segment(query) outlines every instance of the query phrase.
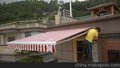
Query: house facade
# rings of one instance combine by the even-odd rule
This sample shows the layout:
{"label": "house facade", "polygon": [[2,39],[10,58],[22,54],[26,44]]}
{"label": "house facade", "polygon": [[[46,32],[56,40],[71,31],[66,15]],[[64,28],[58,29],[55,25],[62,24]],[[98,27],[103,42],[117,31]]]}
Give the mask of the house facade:
{"label": "house facade", "polygon": [[[86,20],[73,22],[70,24],[69,25],[67,24],[63,26],[64,25],[55,27],[49,27],[52,28],[48,30],[50,31],[59,30],[70,29],[74,29],[79,28],[79,29],[87,27],[99,27],[101,28],[101,32],[99,36],[99,43],[95,44],[93,47],[95,51],[92,52],[95,54],[93,54],[95,58],[94,57],[95,61],[103,62],[107,62],[111,60],[112,63],[112,59],[116,54],[116,57],[119,57],[119,53],[118,55],[120,48],[119,46],[120,42],[120,34],[119,34],[120,32],[119,27],[120,15],[111,15],[109,16],[105,16],[101,17],[91,18]],[[84,40],[85,36],[83,36],[85,35],[81,36],[65,43],[61,44],[60,44],[57,46],[55,47],[59,49],[58,50],[57,52],[59,52],[55,54],[57,54],[56,56],[60,58],[59,60],[63,62],[64,61],[69,61],[74,62],[72,61],[78,62],[77,56],[80,56],[78,55],[77,54],[77,40],[80,41]],[[110,51],[110,54],[113,50],[113,52],[115,51],[118,53],[111,53],[113,54],[109,56],[108,56]],[[112,57],[111,59],[110,56]],[[118,60],[117,58],[116,61]],[[96,56],[98,57],[95,57]]]}
{"label": "house facade", "polygon": [[[18,30],[21,32],[21,36],[19,33],[18,37],[25,37],[25,33],[23,32],[31,31],[35,34],[39,32],[43,32],[45,33],[42,33],[42,36],[46,36],[45,37],[40,37],[40,34],[34,37],[33,35],[32,38],[38,37],[37,36],[41,39],[36,39],[38,40],[49,40],[47,39],[51,40],[53,38],[57,39],[61,37],[63,37],[63,38],[56,42],[55,49],[56,47],[56,52],[54,53],[49,53],[54,56],[53,57],[57,59],[58,62],[87,62],[88,60],[86,55],[85,52],[84,48],[83,43],[82,43],[86,35],[86,29],[83,28],[96,27],[100,27],[101,29],[101,31],[99,37],[98,43],[94,43],[93,48],[93,58],[94,62],[120,62],[120,31],[119,29],[120,25],[119,20],[120,22],[120,16],[118,8],[115,4],[116,3],[109,3],[105,4],[102,4],[95,7],[89,8],[89,9],[91,12],[91,17],[86,19],[73,21],[67,23],[63,23],[57,22],[55,26],[49,26],[45,28],[46,27],[39,27],[38,32],[37,29],[29,28],[23,28],[23,26],[19,26],[22,28]],[[63,34],[65,33],[67,33],[66,31],[68,31],[68,33],[72,35],[69,36],[70,37],[64,37],[58,33],[60,33],[62,34],[65,36],[67,36],[68,35]],[[27,38],[23,40],[23,43],[26,39],[28,44],[29,42],[29,40],[28,40],[30,37]],[[35,43],[35,47],[34,49],[39,51]],[[73,32],[77,32],[74,34],[69,33],[71,32],[69,31]],[[49,34],[51,34],[51,39],[49,35]],[[42,43],[40,41],[38,45]],[[25,26],[28,27],[28,26],[29,25]],[[83,31],[83,32],[81,31],[82,29]],[[65,32],[63,33],[61,33],[61,32]],[[2,38],[1,38],[2,40],[4,39]],[[1,51],[3,49],[2,47]],[[45,39],[42,39],[41,38],[43,38]],[[43,48],[42,50],[44,51]],[[46,48],[45,51],[46,53]],[[37,23],[36,25],[38,25]],[[15,29],[14,31],[16,31]],[[80,32],[78,31],[80,30]],[[18,33],[17,31],[16,33]],[[29,36],[29,32],[28,33]],[[54,41],[56,41],[55,39]],[[59,32],[56,32],[57,31]],[[17,34],[16,35],[17,37]],[[22,42],[22,39],[21,40]],[[19,40],[18,41],[19,43]]]}
{"label": "house facade", "polygon": [[13,55],[15,50],[14,49],[10,49],[8,48],[6,43],[12,41],[19,39],[25,38],[36,34],[46,32],[47,25],[42,23],[37,22],[39,21],[33,20],[28,20],[24,21],[18,21],[5,24],[1,24],[0,27],[0,60],[7,60],[14,61],[14,58],[11,56]]}
{"label": "house facade", "polygon": [[[119,24],[120,18],[120,14],[117,12],[119,11],[118,8],[115,3],[109,3],[105,4],[102,4],[88,9],[91,11],[91,18],[86,19],[78,21],[72,22],[65,24],[57,25],[53,27],[49,27],[48,30],[49,31],[63,30],[68,29],[79,29],[89,27],[100,27],[101,29],[101,31],[99,37],[99,42],[94,44],[93,49],[93,58],[94,62],[120,62],[120,31],[119,29],[120,23]],[[56,45],[57,51],[54,55],[58,58],[58,62],[87,62],[87,58],[83,55],[86,55],[84,54],[84,50],[83,50],[84,48],[82,43],[83,39],[84,41],[85,35],[81,35],[83,36],[80,36],[69,41],[62,43],[58,45]]]}

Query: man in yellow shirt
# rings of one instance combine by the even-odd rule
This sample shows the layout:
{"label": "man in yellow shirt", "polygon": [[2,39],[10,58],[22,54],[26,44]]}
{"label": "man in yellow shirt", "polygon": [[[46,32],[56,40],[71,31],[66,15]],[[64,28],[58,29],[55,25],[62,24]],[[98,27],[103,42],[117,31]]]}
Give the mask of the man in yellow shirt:
{"label": "man in yellow shirt", "polygon": [[92,46],[95,41],[97,41],[99,32],[100,32],[100,28],[98,27],[94,28],[89,29],[84,41],[84,45],[86,46],[86,50],[89,61],[90,62],[94,61],[93,60],[92,53]]}

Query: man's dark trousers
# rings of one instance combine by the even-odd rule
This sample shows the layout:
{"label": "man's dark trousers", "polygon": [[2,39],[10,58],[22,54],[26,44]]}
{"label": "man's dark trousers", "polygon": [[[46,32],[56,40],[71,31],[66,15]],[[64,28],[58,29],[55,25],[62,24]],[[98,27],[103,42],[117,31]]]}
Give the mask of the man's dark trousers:
{"label": "man's dark trousers", "polygon": [[86,48],[87,55],[90,63],[91,62],[93,61],[92,52],[92,46],[93,44],[87,40],[85,38],[84,42],[83,42]]}

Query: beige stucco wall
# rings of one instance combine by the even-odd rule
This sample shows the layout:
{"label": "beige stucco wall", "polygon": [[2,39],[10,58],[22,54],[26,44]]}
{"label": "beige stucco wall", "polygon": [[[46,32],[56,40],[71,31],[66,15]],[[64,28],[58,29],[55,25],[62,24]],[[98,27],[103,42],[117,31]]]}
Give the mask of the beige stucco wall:
{"label": "beige stucco wall", "polygon": [[70,17],[66,17],[61,15],[61,12],[59,12],[59,13],[55,15],[55,24],[57,25],[67,23],[75,21],[77,21],[77,20]]}
{"label": "beige stucco wall", "polygon": [[58,52],[54,53],[54,58],[55,56],[58,60],[58,62],[73,62],[74,61],[73,56],[73,45],[72,41],[70,41],[60,44],[56,45],[56,49],[57,51]]}
{"label": "beige stucco wall", "polygon": [[31,35],[35,35],[41,33],[39,32],[31,32]]}
{"label": "beige stucco wall", "polygon": [[9,55],[14,54],[15,49],[14,51],[14,49],[10,49],[6,46],[0,46],[0,54]]}
{"label": "beige stucco wall", "polygon": [[[8,45],[6,44],[8,41],[8,37],[15,37],[16,41],[18,39],[25,38],[25,33],[24,32],[20,33],[16,33],[14,32],[12,33],[8,33],[1,35],[0,36],[0,45],[3,45],[1,46],[0,47],[0,54],[7,54],[5,55],[9,54],[13,54],[15,50],[14,49],[10,49],[6,46],[2,46],[4,45]],[[38,32],[31,32],[31,35],[34,35],[40,33]]]}
{"label": "beige stucco wall", "polygon": [[[58,59],[58,62],[78,62],[77,59],[77,46],[76,41],[80,41],[84,40],[85,35],[84,35],[82,36],[81,36],[70,41],[65,42],[58,45],[56,45],[56,49],[57,51],[54,55],[54,57]],[[98,48],[98,44],[95,43],[93,46],[93,51],[92,49],[93,57],[93,61],[95,62],[99,62],[100,61],[99,58]]]}
{"label": "beige stucco wall", "polygon": [[55,23],[56,25],[61,23],[61,12],[59,12],[59,13],[55,15]]}
{"label": "beige stucco wall", "polygon": [[96,62],[100,62],[99,54],[98,50],[99,52],[98,46],[101,46],[96,43],[94,43],[94,45],[92,47],[93,61]]}
{"label": "beige stucco wall", "polygon": [[8,41],[8,37],[15,37],[15,41],[16,40],[20,38],[20,33],[16,33],[12,32],[14,33],[8,33],[4,34],[5,42],[5,46]]}
{"label": "beige stucco wall", "polygon": [[1,34],[0,37],[0,45],[4,45],[4,35]]}
{"label": "beige stucco wall", "polygon": [[22,32],[21,34],[20,32],[21,38],[25,38],[25,33]]}
{"label": "beige stucco wall", "polygon": [[8,41],[8,37],[15,37],[15,39],[19,39],[20,37],[20,33],[8,33],[0,35],[1,40],[0,45],[1,45],[0,48],[0,54],[7,54],[5,55],[13,54],[15,50],[13,49],[11,49],[6,46]]}
{"label": "beige stucco wall", "polygon": [[61,18],[61,22],[62,24],[72,22],[76,21],[78,20],[68,17],[62,16]]}
{"label": "beige stucco wall", "polygon": [[[15,37],[15,40],[23,38],[25,38],[25,33],[23,32],[19,33],[21,32],[17,33],[16,31],[16,33],[14,32],[12,33],[8,33],[4,34],[4,36],[3,38],[2,36],[2,40],[4,37],[5,42],[3,45],[7,45],[6,44],[8,41],[8,37]],[[31,35],[35,35],[41,33],[39,32],[31,32]],[[0,37],[1,38],[1,34]]]}
{"label": "beige stucco wall", "polygon": [[[120,22],[119,24],[120,20],[120,15],[116,15],[114,16],[113,14],[112,16],[108,17],[110,16],[105,17],[107,16],[103,17],[99,17],[93,18],[82,20],[75,22],[71,22],[74,24],[72,24],[68,26],[69,25],[55,27],[49,28],[49,31],[59,30],[72,29],[77,28],[92,27],[100,27],[101,29],[101,30],[100,34],[104,35],[115,34],[120,34],[120,28],[119,30],[120,26]],[[104,44],[102,43],[100,45],[99,43],[97,47],[95,43],[95,46],[93,46],[94,53],[93,51],[94,55],[93,53],[94,57],[93,55],[93,60],[96,62],[100,62],[105,60],[102,60],[103,54],[102,49],[104,48]],[[104,41],[100,41],[102,42]]]}

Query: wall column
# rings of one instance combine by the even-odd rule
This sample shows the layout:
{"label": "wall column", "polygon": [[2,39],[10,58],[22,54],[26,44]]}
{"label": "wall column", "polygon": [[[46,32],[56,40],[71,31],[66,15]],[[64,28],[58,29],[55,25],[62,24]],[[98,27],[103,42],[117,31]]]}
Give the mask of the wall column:
{"label": "wall column", "polygon": [[4,45],[5,44],[5,40],[4,35],[0,35],[0,41],[1,39],[0,44],[0,45]]}
{"label": "wall column", "polygon": [[115,6],[111,6],[111,14],[114,15],[115,14],[114,7]]}
{"label": "wall column", "polygon": [[59,13],[55,15],[55,23],[56,25],[61,24],[61,19],[62,13],[61,12],[57,12]]}
{"label": "wall column", "polygon": [[95,44],[94,43],[92,51],[93,57],[93,62],[99,62],[99,58],[98,51],[98,46],[99,45]]}
{"label": "wall column", "polygon": [[78,62],[77,57],[77,49],[76,40],[74,38],[73,43],[73,56],[74,62]]}
{"label": "wall column", "polygon": [[91,11],[91,16],[94,17],[95,15],[94,16],[94,11]]}

